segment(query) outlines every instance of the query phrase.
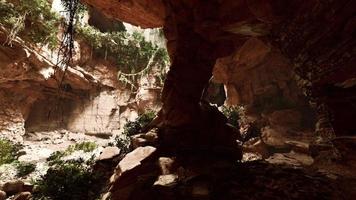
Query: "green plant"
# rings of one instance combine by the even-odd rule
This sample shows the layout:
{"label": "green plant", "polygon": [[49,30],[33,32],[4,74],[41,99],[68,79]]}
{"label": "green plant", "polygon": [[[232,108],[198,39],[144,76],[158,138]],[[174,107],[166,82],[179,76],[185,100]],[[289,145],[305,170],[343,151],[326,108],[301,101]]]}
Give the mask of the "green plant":
{"label": "green plant", "polygon": [[222,113],[227,117],[228,121],[229,124],[233,125],[233,126],[238,128],[239,127],[240,113],[239,107],[233,106],[222,106]]}
{"label": "green plant", "polygon": [[86,165],[80,162],[73,161],[69,161],[51,167],[47,172],[48,173],[35,182],[36,190],[34,194],[35,199],[42,199],[61,200],[65,199],[70,200],[92,200],[97,199],[100,194],[101,187],[98,184],[103,182],[100,179],[101,175],[93,171],[92,165]]}
{"label": "green plant", "polygon": [[74,145],[74,149],[75,151],[79,150],[83,150],[85,152],[91,152],[95,150],[98,146],[95,142],[82,142]]}
{"label": "green plant", "polygon": [[17,162],[19,163],[16,163],[17,176],[20,177],[22,177],[27,175],[31,173],[36,169],[36,165],[32,163],[21,162]]}
{"label": "green plant", "polygon": [[93,27],[85,25],[87,26],[77,26],[78,36],[91,45],[94,51],[95,55],[101,56],[107,59],[114,61],[117,65],[119,69],[118,78],[120,81],[131,86],[131,88],[137,88],[137,84],[142,76],[146,75],[151,72],[156,68],[156,71],[161,74],[165,74],[167,71],[167,67],[169,63],[169,57],[166,49],[158,47],[158,46],[150,42],[146,41],[142,34],[135,32],[133,34],[129,34],[126,32],[117,32],[103,33]]}
{"label": "green plant", "polygon": [[68,148],[63,151],[57,151],[51,154],[47,159],[48,162],[49,160],[49,165],[50,165],[60,164],[64,162],[61,160],[63,157],[71,155],[73,152],[81,150],[85,152],[91,152],[97,148],[97,144],[94,142],[82,142],[74,145],[70,145]]}
{"label": "green plant", "polygon": [[152,110],[149,110],[144,113],[138,116],[134,121],[130,121],[125,124],[124,127],[124,135],[131,136],[135,134],[139,133],[140,130],[146,126],[155,118],[157,114],[156,112]]}
{"label": "green plant", "polygon": [[125,135],[116,135],[113,141],[114,142],[109,143],[109,146],[115,146],[119,148],[120,149],[120,153],[125,154],[129,153],[131,150],[131,141],[129,137]]}
{"label": "green plant", "polygon": [[5,139],[0,139],[0,165],[5,164],[11,163],[17,159],[19,155],[19,151],[23,148],[21,144],[17,144],[13,143],[9,140]]}
{"label": "green plant", "polygon": [[16,36],[20,36],[24,40],[31,43],[38,44],[48,45],[52,49],[57,46],[58,40],[57,38],[58,28],[61,22],[59,16],[55,13],[51,11],[51,4],[46,0],[0,0],[0,24],[1,24],[10,31],[7,42],[11,44],[11,42]]}

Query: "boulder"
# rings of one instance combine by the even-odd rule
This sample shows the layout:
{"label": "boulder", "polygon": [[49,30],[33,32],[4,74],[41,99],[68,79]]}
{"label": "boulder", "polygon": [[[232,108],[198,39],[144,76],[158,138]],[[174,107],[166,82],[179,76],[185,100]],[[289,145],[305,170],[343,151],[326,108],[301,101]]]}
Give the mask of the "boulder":
{"label": "boulder", "polygon": [[178,176],[174,174],[169,174],[165,175],[160,175],[153,185],[155,186],[159,186],[168,187],[176,184],[178,179]]}
{"label": "boulder", "polygon": [[284,142],[288,145],[291,146],[291,147],[293,151],[302,153],[309,154],[310,150],[309,152],[309,144],[305,142],[290,140]]}
{"label": "boulder", "polygon": [[112,159],[120,154],[120,149],[117,147],[106,147],[102,152],[99,157],[98,160],[102,161],[104,160],[108,160]]}
{"label": "boulder", "polygon": [[139,147],[146,146],[155,146],[157,142],[158,139],[157,130],[154,129],[145,134],[138,134],[131,137],[131,139],[132,145],[134,149]]}
{"label": "boulder", "polygon": [[12,181],[6,182],[3,186],[2,190],[5,192],[6,192],[7,195],[11,195],[19,193],[23,191],[24,183],[23,181],[17,180],[16,181]]}
{"label": "boulder", "polygon": [[32,194],[29,192],[22,192],[18,194],[17,194],[14,198],[13,200],[27,200],[31,199]]}
{"label": "boulder", "polygon": [[138,174],[150,173],[154,164],[148,162],[153,159],[157,150],[157,149],[151,146],[147,146],[145,147],[139,147],[133,151],[127,154],[120,162],[116,168],[115,174],[111,177],[110,181],[113,183],[112,190],[114,191],[120,188],[122,188],[128,185],[135,183],[137,178]]}
{"label": "boulder", "polygon": [[5,200],[6,198],[6,193],[4,191],[0,190],[0,200]]}
{"label": "boulder", "polygon": [[167,157],[160,157],[158,161],[159,162],[159,166],[161,170],[161,173],[164,175],[169,174],[174,170],[173,166],[174,168],[174,161],[175,163],[174,159]]}

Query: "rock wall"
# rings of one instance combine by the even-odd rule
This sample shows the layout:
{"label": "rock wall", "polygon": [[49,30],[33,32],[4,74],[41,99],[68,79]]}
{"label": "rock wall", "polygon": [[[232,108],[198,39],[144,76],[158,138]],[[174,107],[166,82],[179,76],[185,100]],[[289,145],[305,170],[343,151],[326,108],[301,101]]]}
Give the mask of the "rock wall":
{"label": "rock wall", "polygon": [[[139,89],[136,93],[127,88],[117,80],[118,68],[109,61],[92,56],[91,48],[83,42],[76,43],[76,55],[74,59],[75,66],[68,68],[65,74],[60,68],[56,69],[54,53],[44,49],[36,49],[25,44],[18,38],[12,41],[12,46],[5,44],[7,31],[3,29],[0,33],[0,58],[1,71],[0,76],[0,105],[1,109],[0,116],[0,135],[20,141],[25,132],[48,131],[59,129],[67,129],[74,132],[82,132],[95,135],[108,136],[118,131],[129,120],[134,120],[138,114],[149,108],[158,109],[160,89],[152,90],[152,85],[148,84]],[[59,90],[58,85],[64,74],[64,79]]]}
{"label": "rock wall", "polygon": [[313,132],[315,127],[315,112],[311,109],[308,101],[298,86],[294,76],[293,67],[289,60],[282,55],[280,51],[271,45],[257,38],[252,38],[248,40],[230,56],[218,59],[213,72],[214,81],[225,85],[227,94],[226,104],[236,106],[245,106],[245,114],[248,121],[258,123],[260,127],[267,135],[272,134],[280,136],[295,136],[302,131]]}
{"label": "rock wall", "polygon": [[[112,17],[147,27],[156,27],[163,25],[168,42],[167,46],[173,61],[170,73],[175,80],[166,82],[165,89],[170,90],[174,86],[181,99],[190,98],[191,102],[195,101],[194,95],[200,96],[201,90],[201,84],[207,84],[209,75],[212,69],[211,63],[204,59],[210,58],[214,61],[216,58],[229,56],[241,47],[250,39],[256,37],[269,43],[281,52],[291,62],[291,68],[295,69],[299,77],[297,83],[302,86],[306,95],[313,100],[316,106],[320,128],[326,130],[325,136],[330,137],[337,135],[347,135],[355,133],[355,127],[352,121],[356,113],[353,104],[355,90],[354,79],[356,75],[353,67],[355,63],[354,40],[353,34],[355,30],[355,2],[346,0],[333,0],[328,2],[295,0],[289,1],[223,0],[215,0],[207,2],[202,0],[192,1],[155,1],[153,5],[144,0],[127,0],[118,2],[110,0],[95,2],[91,0],[85,1]],[[173,101],[166,104],[168,115],[177,116],[175,106],[179,107],[180,102],[175,102],[170,93],[164,93],[163,101]],[[202,57],[204,67],[193,67],[195,60],[198,56]],[[187,113],[186,118],[194,114],[196,107],[192,105],[188,110],[180,109]],[[188,73],[197,80],[190,80],[190,77],[185,77]],[[257,61],[251,59],[247,62],[255,63]],[[188,89],[192,94],[186,95]],[[279,84],[277,87],[286,87]],[[283,77],[283,73],[277,76]],[[144,21],[141,16],[145,16]],[[284,82],[280,81],[276,84]]]}

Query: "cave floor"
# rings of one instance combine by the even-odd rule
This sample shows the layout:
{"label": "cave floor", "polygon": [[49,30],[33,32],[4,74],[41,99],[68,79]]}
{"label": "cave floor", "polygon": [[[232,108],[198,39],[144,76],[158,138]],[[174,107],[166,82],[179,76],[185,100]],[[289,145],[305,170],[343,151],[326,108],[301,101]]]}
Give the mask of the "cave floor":
{"label": "cave floor", "polygon": [[[157,185],[157,177],[143,176],[140,183],[136,185],[129,199],[162,200],[223,200],[235,200],[239,199],[248,200],[273,199],[291,199],[295,200],[304,199],[311,199],[315,200],[326,199],[336,200],[343,199],[348,200],[355,199],[356,195],[356,179],[330,175],[301,167],[295,167],[288,165],[273,164],[263,161],[250,161],[227,167],[215,167],[208,173],[195,174],[194,176],[190,176],[175,182],[170,182],[165,185]],[[161,182],[165,183],[165,179]]]}

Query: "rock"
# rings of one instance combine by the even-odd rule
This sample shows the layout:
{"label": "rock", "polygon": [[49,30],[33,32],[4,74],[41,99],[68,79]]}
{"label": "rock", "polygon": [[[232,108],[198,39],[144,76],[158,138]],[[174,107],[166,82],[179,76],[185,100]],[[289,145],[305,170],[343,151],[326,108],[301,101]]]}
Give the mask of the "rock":
{"label": "rock", "polygon": [[262,137],[264,142],[269,145],[276,146],[285,146],[285,140],[286,140],[283,135],[285,135],[286,130],[283,128],[278,127],[274,128],[269,127],[265,127],[261,130],[262,132]]}
{"label": "rock", "polygon": [[333,144],[340,153],[342,157],[342,159],[348,163],[350,165],[356,166],[356,160],[355,156],[356,150],[356,136],[344,136],[342,137],[337,137],[334,139],[332,141]]}
{"label": "rock", "polygon": [[144,134],[138,134],[131,137],[131,143],[133,148],[135,149],[139,147],[147,146],[148,145],[148,141],[144,138],[143,137]]}
{"label": "rock", "polygon": [[0,190],[0,200],[5,200],[6,198],[6,193],[4,191]]}
{"label": "rock", "polygon": [[295,166],[308,166],[313,164],[314,163],[314,159],[313,158],[309,156],[304,154],[296,153],[293,151],[289,153],[276,153],[266,160],[267,161],[270,163],[275,164],[283,164]]}
{"label": "rock", "polygon": [[111,194],[112,193],[108,192],[106,193],[102,196],[101,200],[110,200],[111,198]]}
{"label": "rock", "polygon": [[120,155],[120,149],[117,147],[106,147],[102,152],[99,157],[98,160],[102,161],[103,160],[108,160],[112,159],[117,156]]}
{"label": "rock", "polygon": [[8,195],[12,195],[23,191],[24,186],[24,182],[19,180],[14,181],[6,182],[3,186],[2,190]]}
{"label": "rock", "polygon": [[199,183],[195,183],[192,187],[192,195],[191,193],[192,197],[193,197],[201,199],[209,199],[210,194],[209,187],[208,183],[202,182],[197,182]]}
{"label": "rock", "polygon": [[263,158],[268,158],[270,155],[270,153],[266,144],[260,140],[254,140],[252,141],[247,142],[249,143],[244,144],[243,148],[243,152],[246,152],[255,153],[262,157]]}
{"label": "rock", "polygon": [[286,144],[291,146],[292,150],[296,152],[305,153],[303,154],[308,154],[310,153],[309,148],[309,144],[304,142],[298,141],[289,140],[284,142],[286,143]]}
{"label": "rock", "polygon": [[[159,175],[159,171],[157,163],[156,148],[149,146],[144,147],[139,147],[133,151],[127,154],[120,162],[116,168],[115,174],[110,178],[111,186],[109,190],[111,193],[111,200],[123,200],[132,199],[130,195],[142,195],[142,192],[135,193],[134,191],[142,184],[152,184],[151,180],[153,181],[151,177],[156,177]],[[142,197],[138,197],[138,199],[143,199]]]}
{"label": "rock", "polygon": [[148,161],[155,157],[156,148],[149,146],[145,146],[147,147],[139,147],[133,151],[127,154],[120,162],[116,168],[116,172],[115,173],[110,179],[110,180],[113,184],[113,186],[112,190],[114,191],[118,189],[133,183],[136,181],[137,177],[138,174],[144,172],[150,172],[146,170],[152,169],[152,166]]}
{"label": "rock", "polygon": [[300,126],[301,122],[301,114],[299,111],[292,109],[285,109],[287,110],[282,110],[274,111],[272,114],[268,115],[268,119],[271,125],[274,126],[280,126],[285,127],[296,128]]}
{"label": "rock", "polygon": [[172,158],[166,157],[160,157],[159,160],[158,160],[161,171],[161,174],[165,175],[168,174],[172,173],[173,169],[174,161]]}
{"label": "rock", "polygon": [[[152,2],[148,0],[140,0],[132,2],[132,1],[119,2],[112,0],[100,2],[93,0],[86,0],[86,3],[99,9],[100,10],[106,10],[105,15],[113,16],[115,18],[136,25],[138,25],[144,28],[152,28],[161,27],[164,23],[165,15],[166,15],[164,2],[160,1],[156,1]],[[114,8],[116,9],[108,9],[108,7]]]}
{"label": "rock", "polygon": [[29,200],[32,196],[33,195],[29,192],[21,192],[21,193],[16,195],[13,200]]}
{"label": "rock", "polygon": [[31,192],[31,194],[34,188],[34,184],[33,186],[31,183],[24,183],[23,190],[25,192]]}
{"label": "rock", "polygon": [[158,138],[157,131],[159,130],[155,129],[152,129],[154,130],[151,130],[147,133],[145,135],[145,139],[150,143],[156,143]]}
{"label": "rock", "polygon": [[156,186],[163,186],[168,187],[176,184],[178,179],[178,176],[174,174],[169,174],[165,175],[160,175],[156,181],[155,181],[153,185]]}
{"label": "rock", "polygon": [[157,137],[157,132],[156,130],[152,130],[145,134],[138,134],[131,137],[131,140],[133,148],[135,148],[145,146],[155,146],[157,142],[158,136]]}

